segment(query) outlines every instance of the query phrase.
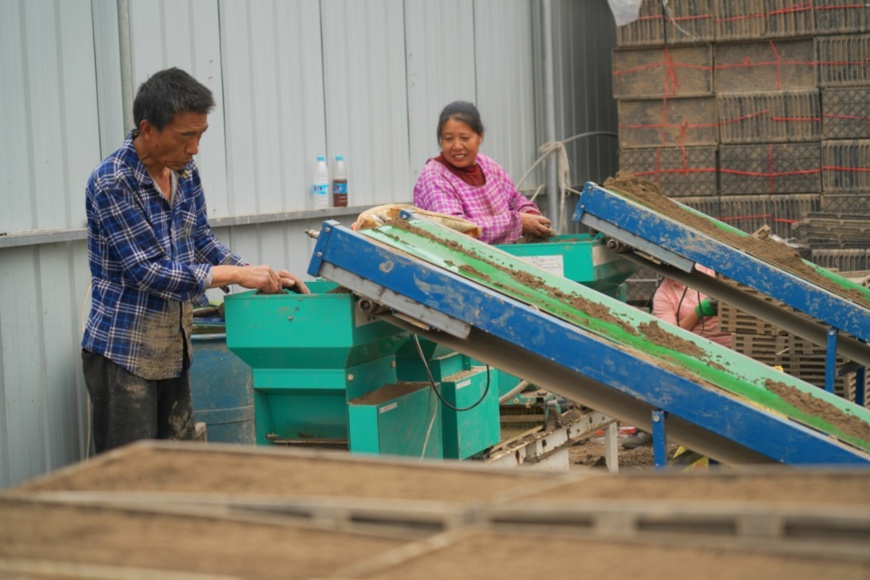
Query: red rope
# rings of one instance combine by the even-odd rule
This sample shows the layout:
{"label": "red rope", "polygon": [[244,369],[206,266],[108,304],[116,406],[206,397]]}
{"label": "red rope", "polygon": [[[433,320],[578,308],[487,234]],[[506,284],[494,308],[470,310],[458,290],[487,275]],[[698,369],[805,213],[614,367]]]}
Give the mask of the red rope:
{"label": "red rope", "polygon": [[822,166],[822,170],[850,171],[857,172],[870,172],[870,168],[857,168],[853,167],[831,166]]}
{"label": "red rope", "polygon": [[[720,173],[739,175],[754,177],[779,177],[791,175],[806,175],[820,173],[823,168],[792,171],[786,172],[774,172],[770,173],[745,171],[723,168],[719,168]],[[835,168],[822,167],[825,169],[837,169]],[[860,171],[870,171],[870,169],[866,170],[861,169]]]}

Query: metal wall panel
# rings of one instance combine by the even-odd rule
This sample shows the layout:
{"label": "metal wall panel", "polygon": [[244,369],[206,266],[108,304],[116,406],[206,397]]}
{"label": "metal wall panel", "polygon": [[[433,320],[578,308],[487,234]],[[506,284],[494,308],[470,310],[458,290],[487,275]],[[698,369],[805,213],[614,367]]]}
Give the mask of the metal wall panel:
{"label": "metal wall panel", "polygon": [[4,72],[0,90],[3,136],[0,145],[0,232],[12,233],[40,229],[80,227],[84,224],[84,206],[77,203],[89,171],[99,160],[98,127],[93,60],[92,25],[89,0],[71,0],[67,2],[4,2],[0,28],[0,65]]}
{"label": "metal wall panel", "polygon": [[6,298],[0,302],[0,432],[0,489],[84,458],[86,448],[86,391],[81,374],[78,343],[81,335],[81,311],[88,284],[85,242],[40,245],[0,250],[0,277]]}
{"label": "metal wall panel", "polygon": [[411,201],[411,182],[408,163],[409,138],[404,24],[402,0],[369,0],[365,2],[350,0],[323,0],[321,4],[324,59],[323,64],[326,109],[327,153],[331,164],[335,155],[344,155],[348,164],[349,204],[364,204]]}
{"label": "metal wall panel", "polygon": [[227,162],[230,215],[251,214],[302,209],[312,206],[308,189],[316,156],[325,152],[322,58],[320,32],[320,7],[316,0],[293,2],[278,1],[251,3],[241,0],[221,1],[221,36],[225,99]]}
{"label": "metal wall panel", "polygon": [[[217,106],[209,118],[209,128],[202,140],[196,161],[200,169],[204,188],[207,193],[209,216],[228,216],[231,195],[228,194],[223,99],[223,83],[221,67],[221,43],[217,0],[130,0],[133,91],[134,95],[140,84],[155,72],[174,66],[186,71],[212,91]],[[124,134],[116,136],[114,145],[109,144],[109,152],[116,150],[132,127],[125,127]]]}
{"label": "metal wall panel", "polygon": [[[582,133],[596,131],[617,132],[616,103],[612,96],[611,65],[611,53],[615,45],[615,24],[607,2],[577,2],[569,0],[553,0],[553,29],[556,76],[557,131],[559,139],[566,139]],[[601,181],[615,173],[618,165],[617,139],[605,135],[575,141],[567,145],[573,184],[579,186],[588,181]]]}
{"label": "metal wall panel", "polygon": [[[475,44],[478,103],[487,130],[482,151],[494,159],[507,170],[517,183],[537,158],[537,149],[543,142],[536,142],[534,115],[535,110],[532,43],[532,3],[528,0],[475,0]],[[524,189],[535,186],[533,175],[520,186]]]}
{"label": "metal wall panel", "polygon": [[[554,71],[555,140],[568,141],[581,134],[593,132],[617,132],[616,103],[612,96],[611,65],[611,53],[615,45],[615,24],[607,2],[578,2],[570,0],[552,0],[552,17],[549,30],[552,36]],[[618,166],[618,143],[615,137],[598,135],[573,140],[565,144],[573,188],[579,191],[586,181],[602,182],[616,173]],[[536,105],[536,130],[540,141],[544,141],[546,100],[543,66],[535,69]],[[535,62],[543,62],[544,29],[547,24],[542,22],[541,4],[538,3],[532,15]],[[564,232],[578,231],[578,226],[570,220],[578,198],[572,193],[561,202],[561,217],[557,231]]]}
{"label": "metal wall panel", "polygon": [[439,115],[444,106],[455,100],[477,102],[474,5],[466,0],[446,0],[438,2],[424,2],[410,0],[405,3],[405,13],[408,110],[409,116],[411,187],[415,183],[427,160],[437,156],[440,151],[436,135]]}

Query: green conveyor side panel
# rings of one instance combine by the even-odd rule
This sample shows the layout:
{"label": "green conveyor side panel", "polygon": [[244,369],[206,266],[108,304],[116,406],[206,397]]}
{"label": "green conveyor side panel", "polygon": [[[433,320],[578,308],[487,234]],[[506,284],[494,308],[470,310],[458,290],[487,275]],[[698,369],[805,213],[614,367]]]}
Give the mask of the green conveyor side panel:
{"label": "green conveyor side panel", "polygon": [[815,414],[808,413],[765,387],[766,382],[781,383],[817,399],[821,404],[870,424],[870,412],[821,389],[677,327],[661,322],[650,315],[593,290],[540,269],[496,248],[474,243],[465,235],[423,220],[415,220],[361,231],[363,235],[534,307],[628,349],[640,358],[651,358],[680,374],[691,373],[697,382],[722,389],[870,452],[870,441],[847,433]]}

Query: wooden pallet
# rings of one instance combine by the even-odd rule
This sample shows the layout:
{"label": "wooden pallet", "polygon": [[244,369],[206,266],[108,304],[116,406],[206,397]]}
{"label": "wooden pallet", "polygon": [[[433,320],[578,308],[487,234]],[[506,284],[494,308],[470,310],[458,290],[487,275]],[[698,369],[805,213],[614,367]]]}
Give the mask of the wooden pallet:
{"label": "wooden pallet", "polygon": [[667,197],[716,196],[718,192],[717,173],[717,147],[667,147],[632,149],[620,149],[620,169],[629,170],[641,177],[658,184]]}
{"label": "wooden pallet", "polygon": [[780,336],[768,334],[752,334],[734,333],[732,336],[732,349],[768,366],[772,366],[781,365],[781,361],[782,341]]}
{"label": "wooden pallet", "polygon": [[822,116],[822,137],[827,140],[840,139],[870,139],[870,99],[867,99],[867,87],[849,87],[847,88],[827,88],[821,90]]}
{"label": "wooden pallet", "polygon": [[820,204],[820,210],[827,213],[850,214],[860,214],[870,216],[870,194],[863,195],[858,193],[844,194],[834,194],[826,193],[821,195]]}
{"label": "wooden pallet", "polygon": [[628,50],[620,49],[614,51],[612,57],[613,97],[620,99],[692,97],[712,95],[713,74],[711,46],[706,45],[694,47],[670,47]]}
{"label": "wooden pallet", "polygon": [[[744,312],[729,304],[720,302],[718,317],[720,330],[734,334],[747,335],[767,335],[774,336],[785,334],[786,331],[764,320]],[[780,301],[763,294],[754,289],[723,276],[718,276],[721,281],[742,291],[777,307],[796,313],[798,312]]]}
{"label": "wooden pallet", "polygon": [[[717,95],[732,93],[793,91],[798,90],[812,90],[817,88],[816,70],[814,48],[812,39],[785,41],[769,41],[734,44],[717,44],[714,49],[714,90]],[[730,4],[730,2],[719,2],[716,4]]]}
{"label": "wooden pallet", "polygon": [[841,0],[813,0],[814,6],[816,34],[822,35],[870,32],[870,5],[865,2],[853,2]]}
{"label": "wooden pallet", "polygon": [[773,233],[784,239],[795,238],[794,228],[796,224],[809,215],[820,210],[821,194],[786,194],[770,196],[770,207],[772,218],[769,224]]}
{"label": "wooden pallet", "polygon": [[815,60],[818,64],[818,86],[823,88],[834,87],[865,87],[870,85],[870,34],[857,35],[856,34],[841,36],[817,37],[815,41]]}
{"label": "wooden pallet", "polygon": [[685,146],[714,146],[718,144],[718,116],[715,96],[672,99],[621,100],[618,103],[619,143],[620,148]]}
{"label": "wooden pallet", "polygon": [[720,195],[769,194],[804,194],[821,193],[822,189],[821,181],[822,169],[820,165],[821,145],[817,143],[761,143],[744,145],[721,145],[719,149],[720,167]]}
{"label": "wooden pallet", "polygon": [[870,139],[856,140],[823,141],[821,147],[822,175],[822,190],[825,194],[834,193],[847,193],[851,192],[865,194],[870,191],[870,174],[867,170],[870,166]]}
{"label": "wooden pallet", "polygon": [[822,133],[822,116],[820,96],[818,90],[804,90],[800,91],[784,91],[773,93],[749,93],[716,95],[719,110],[720,142],[724,144],[738,144],[808,142],[820,141]]}

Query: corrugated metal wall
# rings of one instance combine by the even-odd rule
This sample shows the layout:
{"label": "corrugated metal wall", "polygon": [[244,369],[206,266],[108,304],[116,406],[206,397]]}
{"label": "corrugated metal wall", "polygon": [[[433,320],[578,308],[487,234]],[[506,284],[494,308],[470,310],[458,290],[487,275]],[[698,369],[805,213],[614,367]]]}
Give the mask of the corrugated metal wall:
{"label": "corrugated metal wall", "polygon": [[[360,210],[310,210],[309,185],[315,156],[344,154],[349,164],[352,206],[409,201],[413,184],[425,160],[439,153],[435,133],[438,112],[449,100],[464,99],[478,102],[487,128],[483,151],[500,161],[517,180],[534,163],[541,140],[538,117],[543,104],[539,84],[540,2],[535,0],[293,0],[129,0],[134,89],[153,72],[172,65],[184,68],[213,90],[217,103],[198,157],[215,232],[235,250],[252,261],[305,272],[314,243],[303,234],[332,214],[345,221]],[[4,291],[0,306],[0,488],[82,459],[87,451],[87,397],[80,371],[79,344],[89,281],[85,240],[84,187],[90,170],[121,143],[128,129],[123,120],[118,2],[103,0],[1,0],[0,11],[0,123],[0,279]],[[606,0],[580,2],[554,1],[559,12],[556,48],[561,85],[558,103],[565,136],[607,123],[610,84],[586,86],[588,72],[610,62],[607,46],[590,47],[609,15]],[[575,148],[580,175],[606,171],[607,158],[590,145]],[[581,64],[569,53],[572,35],[586,36]],[[545,175],[538,170],[523,186],[533,189]],[[575,107],[569,101],[588,99]]]}

